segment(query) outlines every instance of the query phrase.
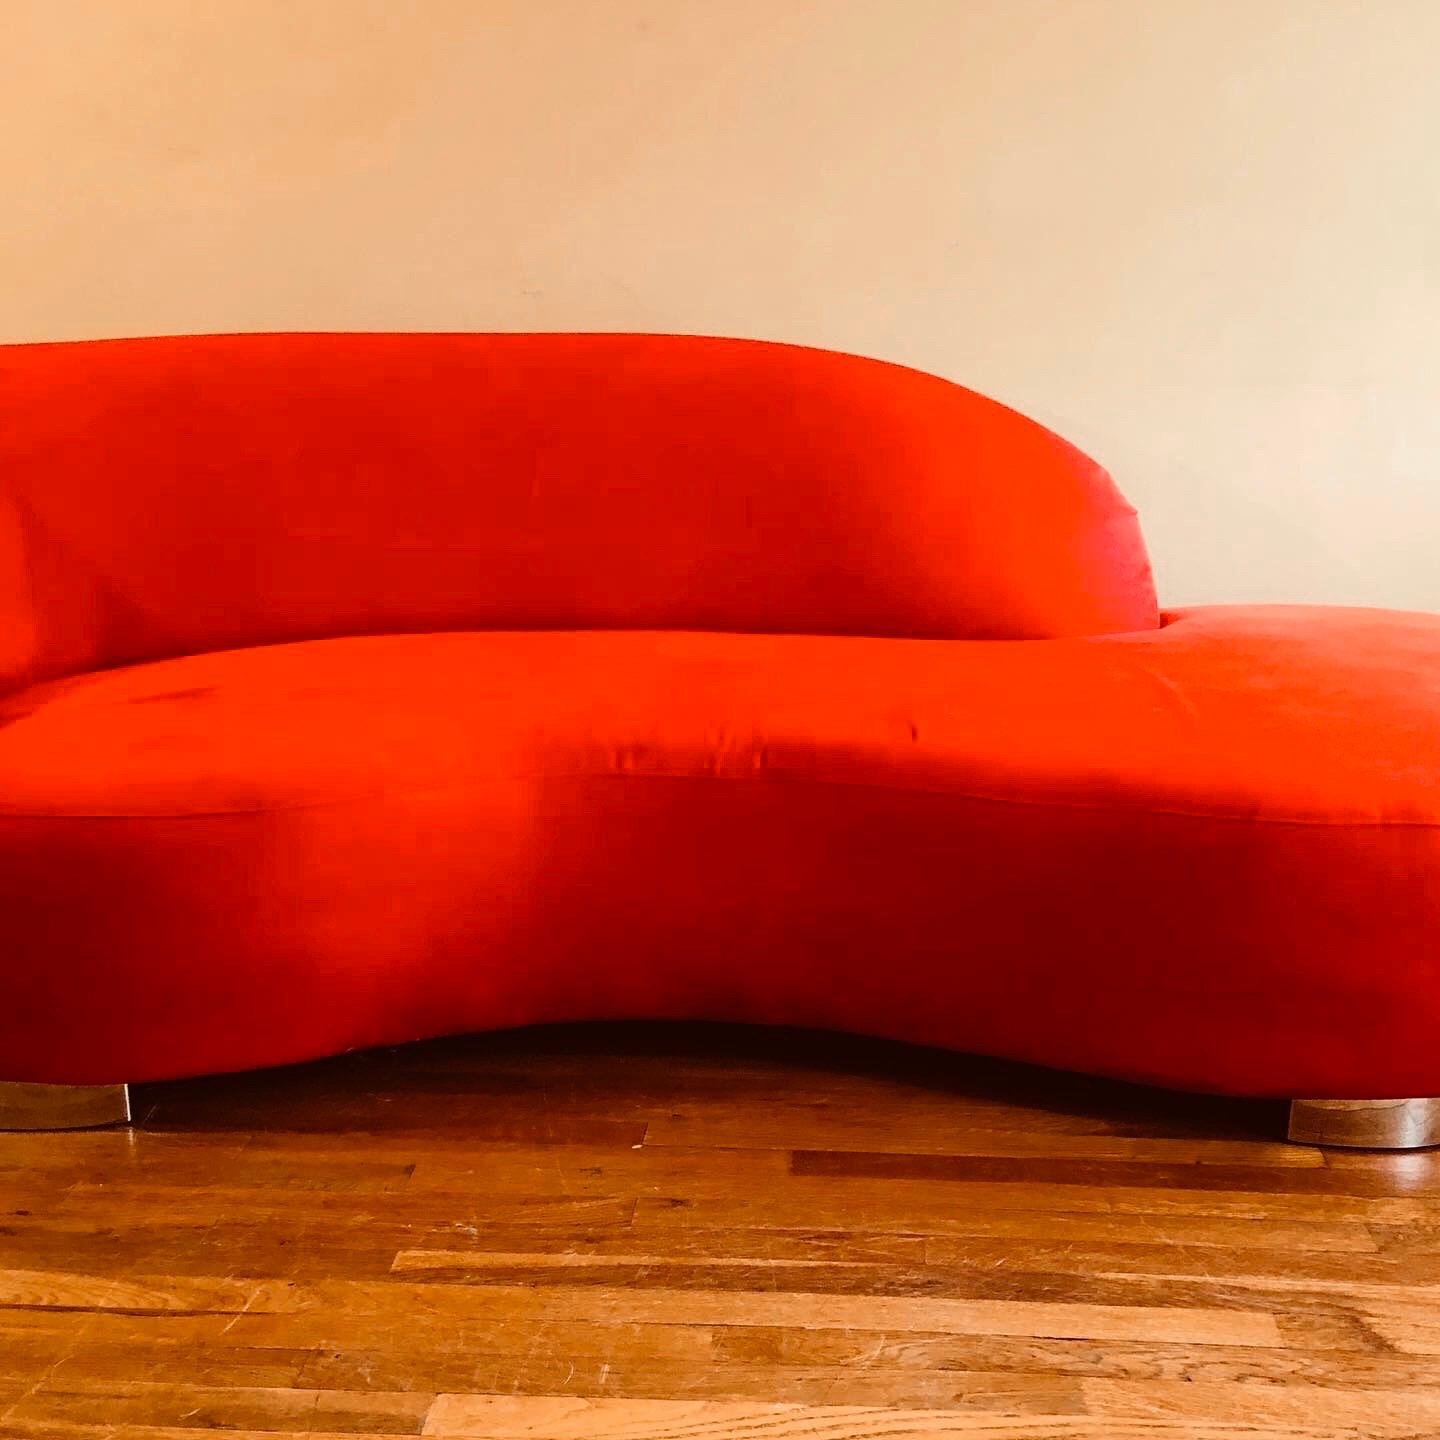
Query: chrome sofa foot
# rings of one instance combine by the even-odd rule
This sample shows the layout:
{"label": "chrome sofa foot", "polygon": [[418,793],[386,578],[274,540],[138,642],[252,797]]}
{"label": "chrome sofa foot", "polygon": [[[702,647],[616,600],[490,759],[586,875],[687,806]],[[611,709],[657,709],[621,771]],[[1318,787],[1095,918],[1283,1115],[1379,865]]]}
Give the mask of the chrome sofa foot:
{"label": "chrome sofa foot", "polygon": [[0,1082],[0,1130],[58,1130],[94,1127],[127,1122],[131,1119],[128,1085],[64,1085],[21,1082]]}
{"label": "chrome sofa foot", "polygon": [[1299,1143],[1337,1147],[1404,1150],[1440,1145],[1440,1097],[1377,1100],[1344,1101],[1332,1100],[1292,1100],[1289,1114],[1288,1139]]}

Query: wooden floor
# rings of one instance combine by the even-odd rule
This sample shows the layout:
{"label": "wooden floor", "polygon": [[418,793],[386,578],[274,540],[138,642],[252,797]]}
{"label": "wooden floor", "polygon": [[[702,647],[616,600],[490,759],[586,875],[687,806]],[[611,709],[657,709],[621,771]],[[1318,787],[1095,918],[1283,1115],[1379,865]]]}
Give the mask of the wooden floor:
{"label": "wooden floor", "polygon": [[1200,1100],[854,1040],[735,1029],[590,1026],[423,1045],[264,1074],[140,1088],[134,1130],[0,1136],[0,1436],[175,1440],[212,1428],[254,1436],[414,1434],[542,1440],[850,1440],[854,1437],[1440,1437],[1440,1155],[1328,1155],[1282,1143],[1279,1105]]}

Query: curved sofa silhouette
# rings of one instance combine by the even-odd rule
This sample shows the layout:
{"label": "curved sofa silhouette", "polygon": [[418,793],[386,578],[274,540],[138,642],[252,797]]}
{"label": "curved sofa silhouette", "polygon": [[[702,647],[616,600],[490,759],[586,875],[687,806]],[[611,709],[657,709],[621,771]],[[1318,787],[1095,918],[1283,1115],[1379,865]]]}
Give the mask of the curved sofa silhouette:
{"label": "curved sofa silhouette", "polygon": [[1158,609],[1137,517],[1102,469],[1045,428],[967,389],[900,366],[802,347],[672,335],[283,335],[138,339],[0,347],[0,1075],[0,1124],[115,1119],[129,1082],[265,1066],[443,1033],[571,1019],[687,1017],[835,1028],[1187,1089],[1302,1099],[1293,1133],[1324,1141],[1403,1144],[1439,1139],[1440,1035],[1440,617],[1369,609],[1263,606]]}

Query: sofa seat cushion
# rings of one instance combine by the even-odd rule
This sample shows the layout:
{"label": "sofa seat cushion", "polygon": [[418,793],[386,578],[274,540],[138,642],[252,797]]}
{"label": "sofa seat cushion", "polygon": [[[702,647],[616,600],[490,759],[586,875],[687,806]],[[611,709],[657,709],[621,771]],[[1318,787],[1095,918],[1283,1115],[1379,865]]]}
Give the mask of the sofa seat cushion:
{"label": "sofa seat cushion", "polygon": [[71,677],[0,700],[0,1037],[8,1078],[75,1082],[135,1080],[276,1063],[357,1046],[531,1021],[641,1016],[728,1019],[835,1027],[1192,1088],[1267,1094],[1440,1094],[1440,660],[1440,619],[1378,611],[1219,607],[1172,612],[1160,630],[1085,639],[1005,643],[659,632],[506,632],[363,636],[220,652]]}

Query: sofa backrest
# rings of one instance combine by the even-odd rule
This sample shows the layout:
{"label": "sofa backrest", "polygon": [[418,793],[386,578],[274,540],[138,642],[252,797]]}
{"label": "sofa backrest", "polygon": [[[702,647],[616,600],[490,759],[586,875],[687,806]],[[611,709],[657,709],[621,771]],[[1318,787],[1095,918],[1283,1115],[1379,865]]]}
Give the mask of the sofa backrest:
{"label": "sofa backrest", "polygon": [[796,346],[700,337],[604,334],[264,334],[0,345],[0,668],[11,684],[159,656],[349,633],[486,628],[648,628],[1008,639],[1079,635],[1154,627],[1158,623],[1149,566],[1134,513],[1100,467],[1043,427],[972,391],[902,366]]}

